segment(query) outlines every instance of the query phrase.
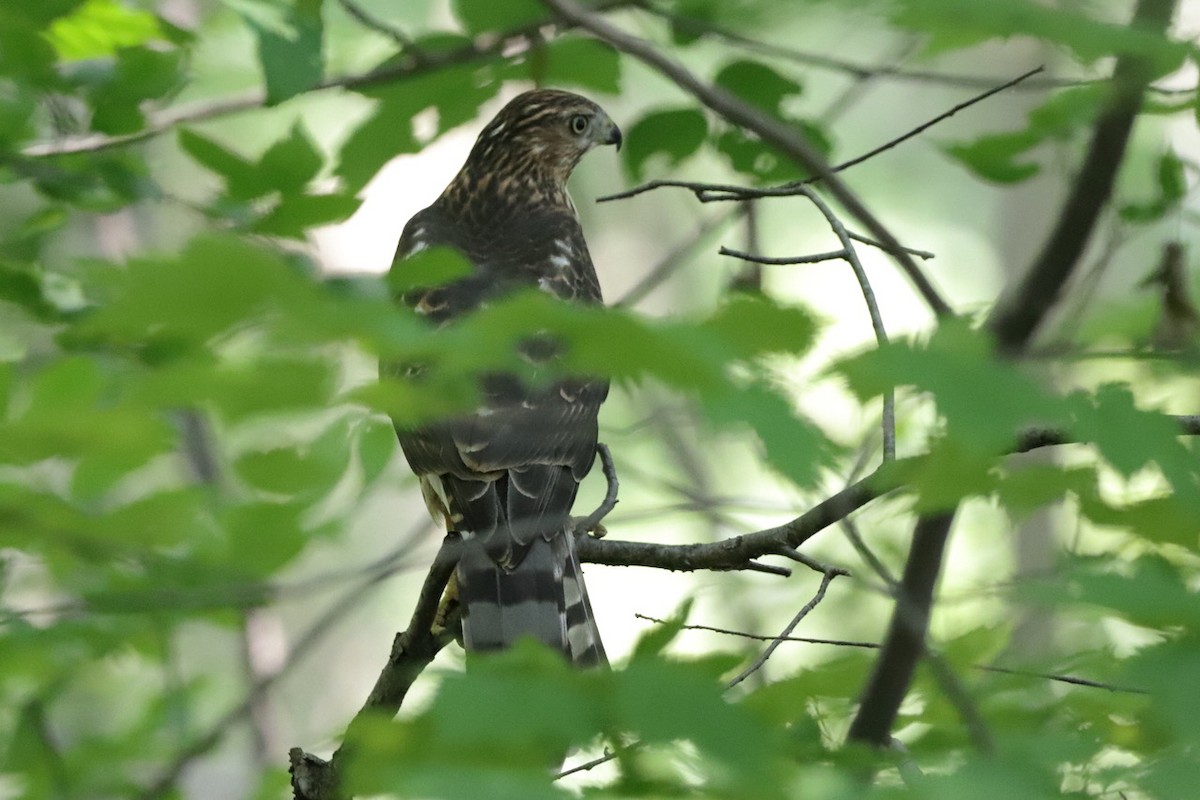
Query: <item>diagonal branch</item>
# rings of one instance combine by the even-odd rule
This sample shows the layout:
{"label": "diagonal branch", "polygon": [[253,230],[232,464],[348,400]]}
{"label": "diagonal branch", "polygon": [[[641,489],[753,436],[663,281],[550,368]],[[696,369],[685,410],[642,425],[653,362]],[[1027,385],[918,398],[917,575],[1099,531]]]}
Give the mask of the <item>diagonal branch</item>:
{"label": "diagonal branch", "polygon": [[[830,496],[798,517],[781,525],[711,543],[676,545],[578,537],[578,553],[582,561],[613,566],[639,566],[679,571],[743,569],[752,559],[779,554],[782,548],[795,549],[829,526],[840,521],[863,506],[901,487],[891,476],[896,473],[889,469],[887,473],[876,471]],[[1021,453],[1042,447],[1085,443],[1060,429],[1039,428],[1020,433],[1009,453]],[[1177,423],[1179,435],[1200,437],[1200,415],[1181,415],[1170,417]],[[921,456],[896,460],[895,465],[918,460]]]}
{"label": "diagonal branch", "polygon": [[349,724],[341,746],[327,762],[295,747],[289,752],[294,800],[341,800],[344,796],[339,789],[342,770],[356,731],[372,716],[395,716],[412,685],[441,649],[454,640],[459,621],[457,603],[448,609],[440,606],[443,594],[458,561],[460,539],[447,535],[425,579],[407,629],[396,636],[388,659],[365,703]]}
{"label": "diagonal branch", "polygon": [[[1020,354],[1048,314],[1075,269],[1100,214],[1106,204],[1152,74],[1145,60],[1129,54],[1118,57],[1113,76],[1113,93],[1106,108],[1097,121],[1081,169],[1051,235],[1016,291],[996,309],[987,323],[1004,353]],[[898,709],[909,688],[918,661],[922,653],[937,580],[956,509],[918,519],[887,634],[849,732],[850,739],[881,747],[888,746]],[[1130,25],[1156,31],[1166,31],[1174,12],[1175,0],[1139,0]]]}
{"label": "diagonal branch", "polygon": [[586,10],[572,0],[541,0],[570,23],[589,31],[615,48],[641,61],[669,79],[709,108],[731,122],[755,134],[825,183],[832,196],[880,242],[909,278],[930,307],[939,315],[952,314],[952,309],[892,234],[866,207],[853,191],[836,176],[821,154],[789,125],[764,113],[721,88],[704,83],[682,65],[666,56],[648,42],[626,33],[596,14]]}

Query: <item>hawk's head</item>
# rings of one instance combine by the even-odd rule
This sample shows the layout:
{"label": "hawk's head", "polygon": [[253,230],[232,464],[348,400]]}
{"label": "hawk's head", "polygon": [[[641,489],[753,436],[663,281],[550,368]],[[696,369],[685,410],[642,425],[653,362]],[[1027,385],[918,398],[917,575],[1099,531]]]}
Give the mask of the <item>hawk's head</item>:
{"label": "hawk's head", "polygon": [[594,146],[608,144],[621,146],[621,131],[598,105],[584,97],[560,90],[540,89],[522,93],[509,102],[481,132],[464,167],[464,173],[469,173],[473,182],[478,183],[487,176],[489,181],[501,183],[551,182],[563,186],[582,156]]}

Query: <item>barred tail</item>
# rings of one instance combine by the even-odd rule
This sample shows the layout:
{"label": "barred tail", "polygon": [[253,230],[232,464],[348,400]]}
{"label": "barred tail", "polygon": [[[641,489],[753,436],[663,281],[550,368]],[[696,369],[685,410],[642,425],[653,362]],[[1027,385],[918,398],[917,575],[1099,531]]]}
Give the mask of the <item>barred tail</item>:
{"label": "barred tail", "polygon": [[531,636],[552,648],[564,652],[576,666],[593,666],[607,663],[570,533],[563,533],[547,541],[539,537],[533,541],[517,567],[507,570],[498,565],[478,542],[467,540],[458,567],[459,593],[464,608],[463,621],[464,644],[469,653],[505,649],[522,637]]}

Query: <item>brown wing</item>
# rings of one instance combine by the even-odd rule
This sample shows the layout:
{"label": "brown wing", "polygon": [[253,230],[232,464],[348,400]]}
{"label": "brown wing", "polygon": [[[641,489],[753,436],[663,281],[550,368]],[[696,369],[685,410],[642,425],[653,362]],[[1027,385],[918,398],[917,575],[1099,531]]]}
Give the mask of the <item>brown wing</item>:
{"label": "brown wing", "polygon": [[[595,454],[598,410],[608,393],[607,381],[581,378],[533,387],[508,374],[490,374],[480,379],[481,408],[422,428],[399,431],[401,444],[411,465],[417,474],[450,474],[463,479],[493,478],[501,471],[533,465],[568,466],[577,483],[588,473]],[[403,299],[418,310],[427,309],[434,322],[447,323],[493,297],[520,286],[536,286],[561,298],[592,303],[600,301],[600,289],[581,230],[574,216],[560,213],[537,216],[509,226],[503,235],[488,235],[488,229],[452,225],[436,204],[412,218],[402,235],[393,269],[403,269],[403,258],[426,247],[449,245],[462,251],[475,267],[476,274],[447,285],[412,291]]]}

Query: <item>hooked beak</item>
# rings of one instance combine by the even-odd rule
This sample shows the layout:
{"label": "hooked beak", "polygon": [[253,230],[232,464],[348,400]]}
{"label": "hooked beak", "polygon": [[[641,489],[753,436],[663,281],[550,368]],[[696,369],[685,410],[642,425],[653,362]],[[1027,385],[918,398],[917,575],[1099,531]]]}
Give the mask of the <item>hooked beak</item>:
{"label": "hooked beak", "polygon": [[623,142],[623,137],[619,128],[610,120],[608,124],[609,125],[607,133],[603,141],[604,144],[611,145],[615,145],[617,151],[619,151]]}

